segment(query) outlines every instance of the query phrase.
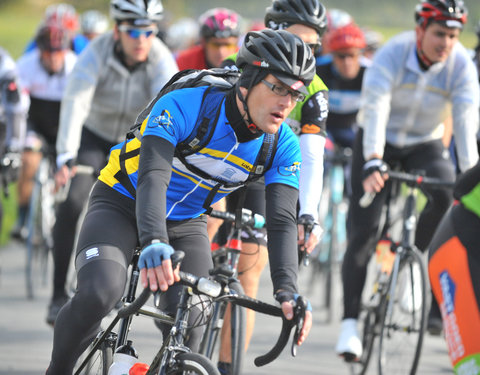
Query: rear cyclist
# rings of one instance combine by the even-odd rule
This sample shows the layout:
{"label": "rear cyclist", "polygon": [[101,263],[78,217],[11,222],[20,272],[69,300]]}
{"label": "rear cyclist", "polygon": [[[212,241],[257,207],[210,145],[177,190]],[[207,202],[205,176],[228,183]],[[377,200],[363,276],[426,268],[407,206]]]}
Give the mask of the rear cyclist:
{"label": "rear cyclist", "polygon": [[17,187],[18,195],[18,220],[16,226],[12,232],[13,237],[22,237],[26,234],[25,221],[28,211],[30,197],[33,186],[33,179],[40,162],[42,155],[40,151],[47,150],[54,152],[59,123],[60,107],[66,84],[67,78],[78,58],[70,49],[71,41],[70,32],[57,23],[42,25],[37,32],[35,41],[38,48],[24,54],[17,62],[20,86],[29,93],[30,101],[27,125],[27,134],[25,142],[25,149],[22,155],[22,167]]}
{"label": "rear cyclist", "polygon": [[440,308],[449,355],[456,374],[478,374],[480,370],[480,342],[478,338],[480,330],[480,274],[478,270],[480,263],[480,238],[478,234],[480,230],[480,163],[458,178],[454,190],[454,197],[458,201],[444,217],[438,227],[430,244],[428,269],[431,285],[436,299]]}
{"label": "rear cyclist", "polygon": [[[474,66],[466,50],[457,40],[466,21],[467,13],[462,1],[452,0],[424,0],[416,7],[415,18],[417,24],[415,32],[405,32],[393,38],[377,51],[371,66],[366,70],[362,87],[362,104],[358,116],[360,128],[354,143],[352,165],[352,192],[348,215],[349,231],[348,246],[343,260],[342,275],[344,294],[344,316],[336,349],[338,354],[347,358],[359,358],[363,350],[357,327],[357,322],[370,254],[377,240],[376,235],[388,190],[384,188],[388,176],[380,173],[385,164],[400,164],[405,171],[422,170],[428,176],[435,177],[445,181],[455,181],[455,171],[448,152],[442,142],[445,121],[451,108],[455,138],[459,157],[460,168],[464,171],[476,164],[478,156],[475,136],[478,130],[479,114],[479,89]],[[419,218],[414,244],[422,251],[426,249],[440,220],[451,204],[451,192],[446,189],[428,189],[428,201]],[[362,208],[359,203],[364,192],[378,192],[370,207]],[[428,321],[431,329],[435,328],[435,304],[432,304]]]}

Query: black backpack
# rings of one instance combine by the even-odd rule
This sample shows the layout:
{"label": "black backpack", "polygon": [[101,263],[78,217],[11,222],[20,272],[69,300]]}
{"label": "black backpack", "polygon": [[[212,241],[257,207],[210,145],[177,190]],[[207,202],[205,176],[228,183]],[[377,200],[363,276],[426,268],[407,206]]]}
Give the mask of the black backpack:
{"label": "black backpack", "polygon": [[[163,95],[178,89],[204,86],[208,86],[204,94],[194,129],[186,139],[176,146],[175,155],[190,171],[205,179],[213,180],[218,182],[210,192],[204,204],[204,208],[209,212],[211,210],[210,205],[215,195],[222,186],[229,187],[241,186],[261,178],[270,167],[273,161],[278,140],[278,133],[264,135],[264,140],[253,167],[246,181],[239,183],[227,183],[216,179],[187,161],[186,157],[199,151],[208,144],[214,132],[225,96],[225,92],[233,87],[240,77],[240,72],[228,69],[215,68],[206,70],[199,70],[191,69],[178,72],[168,81],[156,96],[138,116],[134,125],[127,134],[127,140],[135,138],[141,139],[140,129],[143,122],[147,117],[156,103]],[[139,148],[126,153],[126,141],[120,153],[120,170],[114,177],[135,197],[135,190],[128,177],[125,166],[126,160],[139,154]]]}

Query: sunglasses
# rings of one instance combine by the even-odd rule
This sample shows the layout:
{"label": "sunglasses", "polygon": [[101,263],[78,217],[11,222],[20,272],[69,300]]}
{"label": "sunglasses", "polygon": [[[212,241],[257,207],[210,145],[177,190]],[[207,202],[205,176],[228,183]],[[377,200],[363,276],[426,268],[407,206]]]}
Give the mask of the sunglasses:
{"label": "sunglasses", "polygon": [[157,33],[158,31],[159,30],[155,27],[143,28],[138,28],[126,25],[119,25],[118,30],[127,34],[131,38],[135,39],[139,39],[142,35],[148,38],[152,35]]}
{"label": "sunglasses", "polygon": [[230,49],[237,49],[238,45],[235,43],[221,43],[214,41],[208,41],[206,44],[212,48],[217,49],[223,48],[222,47]]}
{"label": "sunglasses", "polygon": [[318,51],[319,51],[321,47],[321,43],[317,42],[318,43],[308,43],[308,45],[311,49],[313,54],[314,54]]}
{"label": "sunglasses", "polygon": [[260,81],[265,84],[268,87],[277,95],[282,96],[286,96],[290,94],[292,99],[297,102],[301,102],[305,100],[306,96],[303,94],[297,91],[289,89],[283,86],[279,85],[272,84],[272,83],[265,80]]}
{"label": "sunglasses", "polygon": [[333,53],[333,56],[338,59],[343,60],[350,58],[352,59],[355,58],[356,58],[361,54],[357,53]]}

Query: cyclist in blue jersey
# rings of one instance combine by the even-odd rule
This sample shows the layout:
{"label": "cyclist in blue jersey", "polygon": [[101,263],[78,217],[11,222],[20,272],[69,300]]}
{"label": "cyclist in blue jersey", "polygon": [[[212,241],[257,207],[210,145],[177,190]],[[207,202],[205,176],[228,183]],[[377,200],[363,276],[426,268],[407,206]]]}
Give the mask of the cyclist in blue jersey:
{"label": "cyclist in blue jersey", "polygon": [[[293,303],[297,297],[297,251],[296,206],[298,198],[298,172],[301,161],[299,145],[295,135],[284,121],[298,100],[303,100],[307,92],[305,88],[315,76],[315,61],[311,51],[301,39],[285,31],[264,30],[248,33],[236,61],[243,70],[238,81],[232,89],[225,91],[215,90],[203,99],[206,87],[186,88],[173,91],[159,98],[143,122],[138,135],[112,148],[107,166],[102,171],[90,195],[89,208],[78,239],[76,265],[77,273],[77,291],[61,310],[56,320],[52,358],[47,374],[71,374],[77,356],[89,343],[99,328],[101,320],[113,308],[123,294],[129,264],[136,246],[143,248],[139,260],[141,284],[145,287],[165,291],[161,301],[162,308],[174,313],[180,286],[173,283],[179,280],[177,272],[172,269],[170,257],[175,248],[184,250],[186,254],[181,266],[182,270],[206,277],[212,264],[207,233],[204,203],[211,198],[214,203],[234,189],[228,186],[244,184],[252,170],[265,137],[278,133],[277,143],[271,165],[265,173],[270,266],[275,298],[280,303],[287,320],[293,316]],[[216,112],[214,132],[206,145],[181,161],[177,152],[193,130],[200,110],[206,106]],[[298,344],[306,339],[312,323],[312,314],[308,310]],[[191,329],[187,342],[194,351],[198,345],[201,334],[197,329]],[[190,317],[195,320],[201,312],[193,307]]]}

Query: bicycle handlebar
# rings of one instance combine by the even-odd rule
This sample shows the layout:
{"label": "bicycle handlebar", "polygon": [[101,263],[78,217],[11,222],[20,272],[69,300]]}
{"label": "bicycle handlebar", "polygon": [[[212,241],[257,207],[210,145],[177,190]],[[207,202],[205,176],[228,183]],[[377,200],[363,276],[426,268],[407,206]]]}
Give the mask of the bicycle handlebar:
{"label": "bicycle handlebar", "polygon": [[[422,174],[401,172],[389,170],[387,173],[390,179],[395,181],[404,182],[409,186],[416,188],[421,188],[427,186],[441,188],[446,188],[450,189],[454,187],[454,182],[449,182],[439,179],[439,178],[423,176]],[[376,193],[372,192],[367,192],[360,198],[359,205],[363,208],[368,207],[372,202],[376,195]]]}
{"label": "bicycle handlebar", "polygon": [[[203,277],[199,277],[186,272],[180,271],[180,283],[192,287],[194,293],[207,295],[214,298],[218,297],[245,308],[251,309],[257,312],[282,318],[282,328],[277,341],[270,351],[265,354],[255,358],[254,362],[257,367],[263,366],[275,360],[281,353],[287,344],[289,339],[292,328],[296,327],[292,349],[292,356],[296,355],[294,348],[298,339],[298,335],[303,325],[303,321],[306,310],[306,302],[302,297],[298,297],[296,305],[294,309],[294,318],[291,320],[286,320],[280,307],[243,295],[235,294],[227,294],[221,297],[222,289],[221,284],[214,280]],[[152,292],[148,286],[141,293],[133,302],[121,308],[117,313],[119,318],[125,318],[136,313],[148,300]],[[180,263],[184,256],[184,253],[180,251],[175,251],[171,258],[174,269]]]}
{"label": "bicycle handlebar", "polygon": [[[252,214],[251,210],[246,209],[242,209],[241,221],[240,226],[243,228],[248,227],[255,228],[259,229],[265,227],[265,219],[262,215],[258,214]],[[232,213],[221,211],[213,210],[209,215],[215,218],[218,218],[231,223],[235,223],[236,215]]]}

